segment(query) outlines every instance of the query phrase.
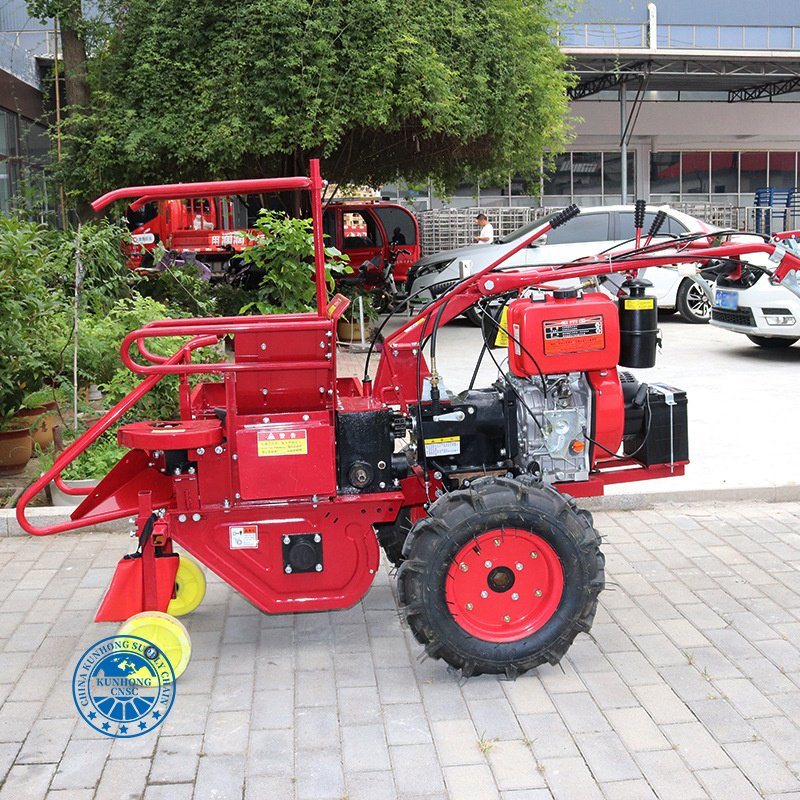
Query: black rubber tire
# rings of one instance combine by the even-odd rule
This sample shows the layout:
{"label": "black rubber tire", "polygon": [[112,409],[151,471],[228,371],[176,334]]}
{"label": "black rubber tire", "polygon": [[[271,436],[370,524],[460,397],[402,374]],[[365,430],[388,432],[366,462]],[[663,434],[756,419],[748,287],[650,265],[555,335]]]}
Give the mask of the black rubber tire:
{"label": "black rubber tire", "polygon": [[405,542],[411,528],[410,513],[410,508],[401,508],[397,518],[393,523],[375,525],[378,541],[388,559],[394,566],[399,567],[404,560],[403,549]]}
{"label": "black rubber tire", "polygon": [[[600,539],[589,513],[577,509],[573,502],[554,489],[536,483],[497,477],[487,477],[475,481],[471,488],[445,494],[430,507],[428,517],[417,522],[409,534],[404,551],[406,559],[398,571],[398,593],[401,610],[414,635],[430,657],[443,659],[466,677],[482,674],[504,674],[511,679],[544,663],[557,664],[566,653],[578,633],[590,631],[604,583],[604,557],[600,550]],[[511,642],[491,642],[474,637],[456,623],[446,604],[445,580],[453,560],[463,546],[479,534],[501,526],[523,528],[536,533],[554,549],[564,569],[564,586],[561,601],[554,614],[543,627],[526,638]]]}
{"label": "black rubber tire", "polygon": [[790,347],[800,339],[787,337],[786,338],[778,337],[765,337],[754,335],[747,335],[747,338],[752,342],[760,347],[767,349],[784,349]]}
{"label": "black rubber tire", "polygon": [[[696,283],[690,279],[685,278],[680,285],[677,293],[676,302],[677,310],[683,320],[691,324],[707,324],[711,318],[711,302]],[[703,309],[703,313],[698,313],[697,308],[699,302]],[[703,294],[702,300],[699,294]]]}

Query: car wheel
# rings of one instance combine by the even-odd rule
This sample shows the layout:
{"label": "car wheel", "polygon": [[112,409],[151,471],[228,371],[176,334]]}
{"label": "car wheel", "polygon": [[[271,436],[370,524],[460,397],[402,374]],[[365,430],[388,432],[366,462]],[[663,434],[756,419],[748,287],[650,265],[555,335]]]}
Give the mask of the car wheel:
{"label": "car wheel", "polygon": [[686,321],[692,324],[704,324],[709,322],[711,315],[711,302],[701,286],[694,281],[686,278],[679,287],[676,300],[677,309],[681,317]]}
{"label": "car wheel", "polygon": [[767,349],[783,349],[791,346],[798,341],[798,338],[792,338],[788,337],[784,338],[774,337],[766,337],[754,335],[747,335],[748,339],[760,347]]}

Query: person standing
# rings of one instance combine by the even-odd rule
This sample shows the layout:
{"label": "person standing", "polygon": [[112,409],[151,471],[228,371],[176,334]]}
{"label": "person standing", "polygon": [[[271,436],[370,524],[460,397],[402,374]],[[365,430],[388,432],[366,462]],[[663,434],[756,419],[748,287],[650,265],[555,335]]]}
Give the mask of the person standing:
{"label": "person standing", "polygon": [[477,244],[484,245],[493,243],[494,235],[493,227],[489,221],[485,214],[481,213],[476,216],[476,225],[480,228],[480,232],[474,239]]}

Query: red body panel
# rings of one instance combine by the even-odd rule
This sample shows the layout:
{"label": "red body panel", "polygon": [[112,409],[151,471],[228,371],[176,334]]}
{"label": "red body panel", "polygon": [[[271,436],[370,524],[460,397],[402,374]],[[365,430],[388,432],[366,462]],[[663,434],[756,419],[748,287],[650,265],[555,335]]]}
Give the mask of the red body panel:
{"label": "red body panel", "polygon": [[548,295],[542,300],[519,299],[508,303],[509,367],[514,374],[523,377],[548,374],[614,369],[619,361],[619,324],[617,307],[609,298],[598,293],[590,293],[578,298],[555,299]]}

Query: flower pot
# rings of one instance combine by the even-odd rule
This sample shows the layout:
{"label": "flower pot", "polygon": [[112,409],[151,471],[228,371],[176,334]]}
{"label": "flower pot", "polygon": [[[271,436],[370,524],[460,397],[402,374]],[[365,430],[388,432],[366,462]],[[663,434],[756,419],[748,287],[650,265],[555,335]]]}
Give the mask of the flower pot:
{"label": "flower pot", "polygon": [[[345,343],[360,343],[362,340],[362,327],[358,321],[352,322],[340,319],[337,326],[337,331],[338,339]],[[363,342],[369,342],[370,336],[370,323],[365,320],[363,335]]]}
{"label": "flower pot", "polygon": [[47,449],[53,445],[53,430],[60,422],[56,402],[49,402],[40,407],[19,410],[15,416],[21,425],[26,425],[34,442],[43,450]]}
{"label": "flower pot", "polygon": [[23,471],[31,457],[33,452],[33,442],[27,427],[21,427],[0,431],[0,474],[6,475],[15,474]]}
{"label": "flower pot", "polygon": [[[66,494],[60,490],[54,481],[49,482],[49,489],[51,500],[53,506],[67,506],[76,507],[85,499],[87,495],[70,495]],[[98,485],[99,480],[95,479],[79,479],[77,480],[65,480],[64,483],[68,486],[74,488],[92,488]]]}

